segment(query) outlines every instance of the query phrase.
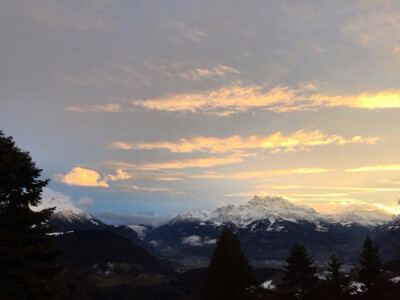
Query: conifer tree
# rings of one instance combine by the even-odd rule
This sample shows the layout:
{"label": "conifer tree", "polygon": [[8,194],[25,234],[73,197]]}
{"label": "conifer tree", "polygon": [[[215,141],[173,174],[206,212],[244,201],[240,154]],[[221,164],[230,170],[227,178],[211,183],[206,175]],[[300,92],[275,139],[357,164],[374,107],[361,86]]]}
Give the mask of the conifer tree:
{"label": "conifer tree", "polygon": [[250,296],[249,287],[258,283],[252,269],[240,246],[239,240],[231,228],[224,228],[218,239],[216,247],[211,258],[206,280],[205,280],[202,291],[202,299],[229,299],[233,300],[238,299],[249,299]]}
{"label": "conifer tree", "polygon": [[53,210],[47,209],[36,211],[31,210],[30,206],[37,206],[40,202],[42,189],[48,184],[48,180],[39,179],[41,172],[32,161],[28,152],[24,152],[15,145],[12,137],[6,137],[0,130],[0,294],[3,299],[48,299],[53,297],[52,288],[53,279],[61,269],[56,260],[59,254],[52,244],[52,237],[46,234],[51,230],[43,225],[49,220]]}
{"label": "conifer tree", "polygon": [[328,269],[329,275],[326,277],[328,286],[329,287],[329,291],[333,296],[337,296],[338,297],[343,294],[343,290],[342,287],[343,281],[340,275],[339,271],[342,263],[338,261],[335,254],[332,254],[328,263]]}
{"label": "conifer tree", "polygon": [[363,244],[363,249],[359,260],[360,266],[359,277],[360,281],[366,285],[368,289],[372,289],[376,283],[381,267],[381,263],[379,251],[379,247],[374,245],[373,241],[367,233],[367,235]]}
{"label": "conifer tree", "polygon": [[308,255],[305,247],[298,243],[296,243],[291,249],[289,255],[286,260],[284,280],[284,286],[290,294],[295,295],[300,298],[308,298],[311,292],[315,285],[316,281],[316,269],[313,265],[313,260]]}

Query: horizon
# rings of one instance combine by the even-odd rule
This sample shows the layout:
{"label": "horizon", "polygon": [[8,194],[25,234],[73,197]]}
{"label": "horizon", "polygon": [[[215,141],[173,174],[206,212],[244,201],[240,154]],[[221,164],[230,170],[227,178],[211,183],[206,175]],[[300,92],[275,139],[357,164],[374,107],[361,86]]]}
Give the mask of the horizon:
{"label": "horizon", "polygon": [[0,130],[13,137],[18,147],[29,152],[45,178],[52,179],[43,196],[45,202],[55,196],[96,217],[109,213],[117,222],[135,215],[164,217],[168,214],[190,210],[211,209],[227,204],[242,205],[254,195],[278,195],[297,205],[303,205],[325,214],[358,210],[378,210],[394,214],[400,213],[399,196],[400,186],[398,149],[400,145],[400,90],[397,85],[400,74],[400,47],[395,37],[400,35],[400,26],[395,22],[400,16],[400,3],[393,1],[366,1],[327,3],[316,1],[248,3],[210,2],[133,2],[118,4],[105,0],[86,0],[82,2],[40,2],[7,0],[0,3],[0,63],[1,91]]}

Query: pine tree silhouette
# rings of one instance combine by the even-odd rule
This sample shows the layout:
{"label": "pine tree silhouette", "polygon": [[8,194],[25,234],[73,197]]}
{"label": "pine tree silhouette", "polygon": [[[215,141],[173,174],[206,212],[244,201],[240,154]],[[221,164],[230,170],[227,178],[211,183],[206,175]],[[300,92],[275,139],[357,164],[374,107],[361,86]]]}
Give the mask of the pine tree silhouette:
{"label": "pine tree silhouette", "polygon": [[369,290],[373,288],[377,281],[378,276],[380,272],[381,267],[381,263],[379,251],[379,247],[374,245],[373,241],[367,233],[367,235],[363,244],[363,249],[359,259],[360,266],[359,277],[360,281],[366,285]]}
{"label": "pine tree silhouette", "polygon": [[28,152],[21,151],[15,144],[12,137],[6,137],[0,130],[0,294],[3,299],[49,299],[53,297],[52,281],[62,268],[56,262],[59,252],[52,246],[52,236],[46,235],[51,229],[43,226],[48,220],[52,213],[53,209],[46,209],[39,211],[32,211],[30,206],[37,206],[40,202],[42,189],[48,184],[48,180],[39,180],[41,172],[32,161]]}
{"label": "pine tree silhouette", "polygon": [[329,274],[326,278],[329,289],[330,294],[334,296],[338,297],[344,294],[343,292],[342,283],[343,285],[343,280],[341,276],[340,275],[339,271],[342,263],[338,261],[335,255],[336,254],[332,254],[328,263],[328,270]]}
{"label": "pine tree silhouette", "polygon": [[211,258],[206,280],[205,280],[202,291],[202,299],[250,299],[249,287],[258,283],[252,269],[240,246],[239,240],[231,228],[224,228],[220,235],[215,249]]}
{"label": "pine tree silhouette", "polygon": [[300,298],[308,298],[311,292],[315,285],[316,281],[316,269],[313,265],[313,261],[308,255],[305,247],[298,243],[296,243],[291,249],[289,255],[286,260],[287,265],[285,267],[286,271],[283,279],[284,281],[284,286],[290,294],[295,295]]}

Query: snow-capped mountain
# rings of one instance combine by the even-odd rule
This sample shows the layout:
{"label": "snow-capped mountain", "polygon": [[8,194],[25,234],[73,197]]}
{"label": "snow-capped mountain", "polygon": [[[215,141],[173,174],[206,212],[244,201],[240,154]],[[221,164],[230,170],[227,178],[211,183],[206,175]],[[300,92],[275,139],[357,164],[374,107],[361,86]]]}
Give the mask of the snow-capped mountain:
{"label": "snow-capped mountain", "polygon": [[386,213],[381,210],[361,210],[357,211],[342,212],[330,216],[333,222],[337,222],[345,226],[349,226],[354,224],[367,227],[374,227],[382,225],[389,222],[393,220],[393,215]]}
{"label": "snow-capped mountain", "polygon": [[360,226],[371,227],[382,225],[391,221],[393,216],[381,210],[364,210],[344,212],[331,215],[320,214],[312,208],[305,206],[295,204],[279,196],[272,197],[268,196],[265,197],[255,196],[247,203],[239,206],[229,205],[223,206],[211,211],[204,210],[198,211],[188,211],[181,214],[169,222],[171,223],[190,222],[207,223],[219,226],[225,224],[232,224],[239,228],[245,228],[250,224],[256,221],[268,219],[272,224],[277,220],[283,220],[291,222],[306,221],[314,223],[326,222],[327,223],[338,223],[345,226],[355,224]]}
{"label": "snow-capped mountain", "polygon": [[232,224],[240,228],[244,228],[255,221],[267,219],[272,223],[279,219],[292,222],[296,222],[299,220],[304,220],[312,222],[324,221],[328,220],[313,209],[305,206],[296,205],[281,197],[264,197],[254,196],[248,203],[237,207],[232,205],[223,206],[212,211],[207,211],[203,210],[198,212],[186,212],[177,216],[169,223],[190,222],[207,222],[219,226],[223,224]]}
{"label": "snow-capped mountain", "polygon": [[141,240],[138,235],[138,233],[127,226],[118,226],[108,225],[91,215],[76,207],[74,202],[67,196],[61,193],[52,190],[48,188],[43,188],[43,195],[39,205],[31,207],[31,209],[37,211],[48,208],[55,208],[54,212],[49,221],[48,225],[54,228],[53,235],[58,235],[64,233],[68,233],[78,231],[96,230],[113,232],[128,239],[137,244],[141,244]]}
{"label": "snow-capped mountain", "polygon": [[55,228],[53,232],[57,233],[74,232],[91,230],[110,231],[115,233],[128,239],[137,244],[141,244],[141,240],[138,235],[138,233],[127,226],[122,225],[120,226],[108,225],[104,223],[100,220],[78,209],[74,210],[68,208],[68,209],[54,213],[49,221],[49,225]]}
{"label": "snow-capped mountain", "polygon": [[[223,226],[233,226],[236,230],[245,252],[252,260],[284,259],[293,243],[300,242],[309,247],[317,259],[325,260],[334,250],[346,261],[356,261],[358,252],[352,251],[359,247],[360,242],[367,232],[390,221],[391,216],[380,211],[362,211],[330,215],[323,215],[311,208],[295,204],[281,197],[263,197],[255,196],[245,204],[237,206],[231,205],[223,206],[211,211],[189,211],[179,215],[166,224],[157,228],[146,234],[144,241],[153,246],[160,251],[171,251],[184,256],[207,256],[211,253],[213,245],[204,241],[215,240]],[[186,241],[199,241],[193,244]]]}
{"label": "snow-capped mountain", "polygon": [[59,219],[65,221],[63,222],[72,223],[82,223],[89,222],[95,225],[99,225],[99,220],[98,220],[92,216],[82,211],[77,210],[73,211],[72,209],[68,208],[68,209],[58,212],[54,213],[52,217],[54,219]]}

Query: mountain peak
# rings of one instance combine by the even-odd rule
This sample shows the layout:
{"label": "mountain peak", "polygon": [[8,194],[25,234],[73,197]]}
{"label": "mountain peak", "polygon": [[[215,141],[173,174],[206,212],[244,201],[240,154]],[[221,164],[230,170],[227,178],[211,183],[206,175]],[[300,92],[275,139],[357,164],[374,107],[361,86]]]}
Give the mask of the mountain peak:
{"label": "mountain peak", "polygon": [[263,197],[255,195],[252,199],[248,201],[247,205],[254,206],[259,206],[271,212],[280,213],[298,213],[303,214],[318,215],[318,213],[312,208],[305,206],[297,205],[282,197],[278,196],[265,196]]}
{"label": "mountain peak", "polygon": [[299,220],[306,220],[313,221],[322,218],[314,209],[307,207],[296,205],[281,197],[277,196],[268,196],[262,197],[256,195],[245,204],[239,206],[235,206],[231,204],[219,207],[213,211],[187,212],[181,214],[171,221],[171,223],[184,222],[209,222],[216,225],[227,224],[234,224],[240,227],[245,227],[255,221],[259,220],[268,219],[272,220],[281,219],[287,220],[292,222],[296,222]]}
{"label": "mountain peak", "polygon": [[252,205],[267,205],[286,204],[291,204],[289,201],[279,196],[267,196],[261,197],[263,196],[254,195],[252,199],[249,200],[247,204]]}
{"label": "mountain peak", "polygon": [[57,219],[55,218],[61,219],[65,221],[70,223],[75,222],[92,221],[93,223],[92,219],[94,219],[92,216],[84,212],[79,210],[74,210],[69,208],[65,209],[65,210],[57,212],[53,214],[52,218]]}

